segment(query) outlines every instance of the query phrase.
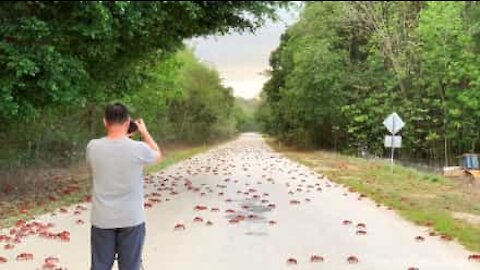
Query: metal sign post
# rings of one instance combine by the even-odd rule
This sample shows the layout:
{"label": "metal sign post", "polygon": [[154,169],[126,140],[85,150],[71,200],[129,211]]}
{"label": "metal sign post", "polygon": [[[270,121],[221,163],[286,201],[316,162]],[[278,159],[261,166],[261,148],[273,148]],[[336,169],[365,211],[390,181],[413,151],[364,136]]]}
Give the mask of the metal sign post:
{"label": "metal sign post", "polygon": [[402,136],[398,136],[394,135],[397,134],[405,125],[405,124],[402,119],[398,116],[398,114],[394,112],[390,115],[384,120],[383,124],[391,134],[392,135],[389,135],[385,136],[385,142],[384,140],[385,147],[391,147],[391,168],[393,172],[394,156],[394,149],[396,148],[400,148],[401,146]]}
{"label": "metal sign post", "polygon": [[[395,146],[394,148],[393,142],[395,134],[396,133],[392,133],[391,146],[391,169],[393,170],[394,156],[394,152]],[[393,118],[392,121],[392,130],[395,130],[395,118]]]}

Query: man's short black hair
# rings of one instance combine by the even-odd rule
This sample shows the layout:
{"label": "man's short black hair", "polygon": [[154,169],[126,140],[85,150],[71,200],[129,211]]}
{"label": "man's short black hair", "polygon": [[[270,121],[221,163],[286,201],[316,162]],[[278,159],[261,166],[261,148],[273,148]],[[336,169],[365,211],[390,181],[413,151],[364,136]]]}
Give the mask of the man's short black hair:
{"label": "man's short black hair", "polygon": [[105,112],[105,119],[108,125],[109,124],[122,124],[126,122],[128,120],[129,116],[128,110],[125,105],[122,104],[117,102],[117,103],[107,105]]}

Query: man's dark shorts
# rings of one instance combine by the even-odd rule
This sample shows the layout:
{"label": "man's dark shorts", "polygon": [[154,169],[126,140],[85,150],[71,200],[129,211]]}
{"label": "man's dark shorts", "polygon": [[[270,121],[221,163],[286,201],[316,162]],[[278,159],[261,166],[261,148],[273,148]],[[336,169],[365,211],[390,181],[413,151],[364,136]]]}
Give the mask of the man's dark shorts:
{"label": "man's dark shorts", "polygon": [[131,227],[111,229],[103,229],[92,226],[91,229],[91,239],[92,257],[91,259],[92,263],[91,270],[111,270],[114,261],[117,255],[119,270],[139,270],[141,267],[141,260],[142,252],[145,236],[145,222],[139,225]]}

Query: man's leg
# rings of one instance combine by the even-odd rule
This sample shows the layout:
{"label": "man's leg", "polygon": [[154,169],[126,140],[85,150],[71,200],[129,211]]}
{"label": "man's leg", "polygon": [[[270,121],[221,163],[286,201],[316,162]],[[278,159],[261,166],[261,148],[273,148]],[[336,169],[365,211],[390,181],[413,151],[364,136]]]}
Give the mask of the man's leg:
{"label": "man's leg", "polygon": [[92,226],[91,229],[91,270],[111,270],[114,260],[115,256],[115,252],[116,234],[114,229],[103,229]]}
{"label": "man's leg", "polygon": [[132,227],[122,228],[117,229],[117,246],[118,256],[119,270],[140,270],[141,266],[141,262],[142,252],[145,236],[145,223]]}

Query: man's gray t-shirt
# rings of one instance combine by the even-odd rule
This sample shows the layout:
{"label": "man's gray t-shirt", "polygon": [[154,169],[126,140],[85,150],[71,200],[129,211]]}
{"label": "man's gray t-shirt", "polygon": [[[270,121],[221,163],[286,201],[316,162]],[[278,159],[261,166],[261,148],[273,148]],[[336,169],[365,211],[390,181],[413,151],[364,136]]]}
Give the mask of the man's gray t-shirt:
{"label": "man's gray t-shirt", "polygon": [[132,140],[127,137],[119,139],[109,139],[105,137],[98,139],[93,139],[88,143],[86,151],[87,162],[91,170],[93,179],[91,223],[96,227],[105,229],[130,227],[138,225],[145,222],[144,205],[143,180],[143,167],[147,164],[154,163],[157,157],[157,153],[150,148],[146,143],[138,141]]}

